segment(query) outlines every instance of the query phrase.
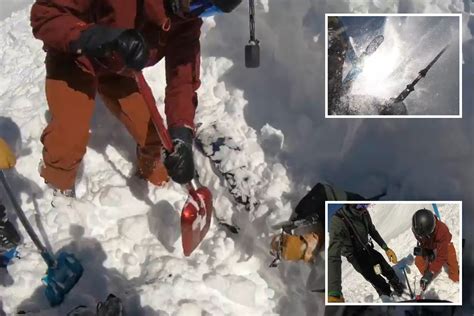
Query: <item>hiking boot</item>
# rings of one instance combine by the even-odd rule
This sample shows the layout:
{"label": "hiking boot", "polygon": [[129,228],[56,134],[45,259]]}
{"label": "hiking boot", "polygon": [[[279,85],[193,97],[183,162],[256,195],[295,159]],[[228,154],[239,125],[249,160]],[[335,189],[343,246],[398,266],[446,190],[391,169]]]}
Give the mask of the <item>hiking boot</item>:
{"label": "hiking boot", "polygon": [[5,252],[9,250],[18,246],[21,240],[20,236],[14,225],[8,220],[6,213],[5,207],[2,205],[0,205],[0,253]]}
{"label": "hiking boot", "polygon": [[405,285],[401,282],[400,281],[398,278],[395,278],[391,280],[390,279],[389,283],[393,289],[396,294],[400,296],[401,295],[402,295],[405,289]]}
{"label": "hiking boot", "polygon": [[159,157],[152,158],[148,156],[138,154],[138,157],[136,175],[140,178],[144,179],[157,186],[162,186],[169,181],[168,173],[164,165]]}

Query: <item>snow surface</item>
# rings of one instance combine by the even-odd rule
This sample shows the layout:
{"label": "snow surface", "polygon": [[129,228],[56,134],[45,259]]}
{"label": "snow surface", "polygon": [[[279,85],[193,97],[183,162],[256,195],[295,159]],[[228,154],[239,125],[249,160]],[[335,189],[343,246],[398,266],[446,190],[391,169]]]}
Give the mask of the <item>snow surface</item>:
{"label": "snow surface", "polygon": [[[179,211],[186,197],[185,193],[177,184],[155,189],[131,178],[135,147],[131,138],[114,118],[99,103],[91,128],[92,135],[77,188],[79,199],[71,208],[50,209],[51,195],[36,171],[42,148],[39,138],[45,125],[44,69],[41,43],[32,38],[28,18],[30,1],[1,0],[0,8],[0,133],[13,147],[19,157],[17,167],[7,175],[24,210],[41,233],[42,238],[53,250],[70,249],[80,258],[87,272],[59,309],[49,309],[40,287],[40,278],[46,268],[27,236],[22,251],[22,259],[14,262],[0,278],[0,310],[10,315],[20,308],[41,315],[63,315],[76,304],[94,305],[111,291],[122,298],[130,315],[305,315],[320,315],[324,310],[323,296],[307,289],[321,289],[324,278],[321,268],[322,258],[314,268],[297,263],[283,264],[276,269],[269,269],[268,242],[272,224],[286,219],[300,198],[318,181],[325,181],[368,196],[376,194],[385,187],[388,192],[387,199],[444,200],[465,200],[465,222],[472,221],[473,198],[472,145],[473,126],[472,89],[464,89],[464,120],[406,121],[324,120],[324,12],[463,12],[462,0],[362,1],[351,0],[257,1],[257,34],[262,46],[261,68],[250,70],[243,67],[243,47],[247,41],[247,7],[243,4],[234,15],[207,20],[203,28],[203,86],[200,91],[200,104],[197,120],[205,126],[217,119],[227,123],[229,135],[243,143],[248,154],[230,162],[248,164],[261,181],[253,191],[261,204],[250,216],[233,203],[224,187],[225,182],[214,174],[207,160],[197,154],[197,160],[203,183],[211,188],[219,215],[226,218],[231,217],[241,228],[240,235],[229,235],[221,228],[214,225],[200,248],[189,258],[183,258],[178,231]],[[465,85],[472,84],[474,47],[468,15],[464,15],[463,32]],[[163,64],[145,72],[159,104],[164,103]],[[464,300],[472,306],[474,299],[471,282],[465,282]],[[465,251],[464,264],[472,268],[474,251]],[[473,232],[468,230],[466,248],[472,248]],[[465,268],[465,277],[472,278],[472,271]]]}
{"label": "snow surface", "polygon": [[[403,265],[407,266],[407,275],[412,289],[416,294],[420,292],[419,282],[422,276],[414,264],[413,248],[418,244],[411,230],[411,223],[412,215],[419,209],[424,208],[431,209],[431,204],[372,204],[369,209],[371,217],[376,228],[389,247],[396,253],[399,263],[393,266],[400,280],[406,285],[405,278],[401,269]],[[356,272],[350,263],[344,258],[341,271],[342,281],[342,290],[346,302],[359,303],[382,303],[381,299],[371,284],[366,281],[363,276]],[[454,303],[460,303],[460,284],[452,282],[448,277],[445,268],[441,273],[436,277],[426,290],[424,297],[428,299],[435,299],[448,300]],[[458,204],[438,204],[441,219],[448,227],[452,235],[452,241],[455,247],[459,262],[462,257],[460,251],[460,237],[459,223],[460,209]],[[383,254],[386,259],[385,252],[374,242],[376,250]],[[400,299],[405,300],[410,299],[409,295],[404,294]],[[394,301],[400,300],[395,296]],[[405,291],[409,293],[408,286]]]}

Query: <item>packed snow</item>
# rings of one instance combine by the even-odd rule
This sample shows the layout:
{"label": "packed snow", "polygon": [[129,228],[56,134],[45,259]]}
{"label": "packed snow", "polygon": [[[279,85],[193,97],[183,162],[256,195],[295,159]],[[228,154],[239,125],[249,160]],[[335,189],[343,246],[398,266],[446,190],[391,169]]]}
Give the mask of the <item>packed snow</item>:
{"label": "packed snow", "polygon": [[[99,101],[91,128],[91,140],[77,184],[78,200],[70,207],[50,208],[51,194],[36,171],[43,150],[39,138],[47,120],[47,106],[44,94],[44,55],[39,41],[33,39],[28,19],[30,1],[2,0],[0,19],[0,133],[13,147],[19,159],[16,168],[6,173],[18,200],[46,244],[53,250],[65,249],[74,252],[86,269],[83,277],[59,308],[51,309],[45,300],[40,281],[46,267],[23,229],[24,243],[21,248],[21,258],[0,273],[0,311],[10,315],[21,310],[38,315],[63,315],[78,304],[93,306],[112,292],[123,299],[128,315],[321,315],[324,310],[324,296],[308,291],[322,288],[324,283],[320,257],[316,268],[297,263],[283,263],[276,269],[269,269],[268,245],[273,224],[287,219],[299,199],[318,181],[325,181],[368,196],[387,188],[387,199],[442,199],[465,200],[465,222],[472,219],[473,201],[468,189],[473,184],[472,163],[472,107],[464,106],[464,120],[437,120],[424,124],[402,121],[324,120],[324,12],[461,12],[466,10],[461,0],[365,1],[330,0],[282,1],[257,0],[257,33],[262,45],[261,68],[248,71],[243,65],[243,47],[247,41],[247,6],[243,5],[234,14],[207,20],[203,28],[202,45],[203,55],[199,110],[197,114],[198,132],[204,133],[215,121],[222,122],[226,132],[245,153],[227,161],[230,171],[245,166],[252,175],[250,192],[260,205],[249,213],[234,201],[224,180],[215,173],[208,159],[196,151],[196,160],[202,181],[213,193],[217,216],[241,227],[238,236],[214,223],[200,248],[189,258],[183,257],[178,228],[180,209],[186,198],[185,190],[174,183],[157,189],[132,178],[135,146],[131,138]],[[164,101],[164,68],[162,64],[144,71],[159,105]],[[468,25],[469,16],[464,15],[463,30],[465,81],[473,72],[472,59],[474,48]],[[465,301],[473,303],[474,297],[466,282]],[[472,91],[465,89],[464,104],[472,104]],[[465,266],[473,263],[472,252],[465,251]],[[472,240],[472,232],[468,230],[467,240]]]}
{"label": "packed snow", "polygon": [[[419,284],[422,275],[414,264],[413,248],[418,244],[411,230],[411,223],[412,215],[421,208],[433,209],[431,204],[380,204],[374,203],[369,208],[369,212],[376,228],[389,247],[396,253],[399,263],[392,266],[400,280],[406,287],[406,292],[400,297],[394,296],[390,298],[380,298],[371,284],[364,279],[362,275],[356,272],[350,263],[344,257],[341,269],[342,283],[342,290],[346,302],[371,304],[376,303],[410,300],[409,291],[401,267],[406,265],[406,270],[411,289],[418,295],[421,291]],[[444,268],[428,287],[424,294],[424,298],[445,300],[460,304],[460,284],[450,280]],[[452,235],[452,241],[456,249],[458,261],[461,261],[460,226],[460,208],[458,204],[438,204],[439,211],[441,220],[447,225]],[[386,259],[385,252],[374,242],[376,250],[383,254]]]}

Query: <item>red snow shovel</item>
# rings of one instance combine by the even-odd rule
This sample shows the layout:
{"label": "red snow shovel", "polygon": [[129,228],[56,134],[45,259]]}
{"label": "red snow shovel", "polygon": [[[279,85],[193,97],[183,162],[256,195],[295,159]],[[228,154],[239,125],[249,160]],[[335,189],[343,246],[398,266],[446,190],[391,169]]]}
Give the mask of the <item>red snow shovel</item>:
{"label": "red snow shovel", "polygon": [[[212,201],[212,195],[209,189],[200,183],[196,175],[193,180],[185,185],[189,194],[186,202],[182,209],[181,218],[181,230],[183,251],[185,256],[189,256],[197,247],[203,239],[208,231],[210,226],[212,215],[213,206]],[[144,98],[151,116],[152,121],[158,133],[164,148],[169,152],[173,152],[173,143],[167,129],[164,124],[163,120],[158,110],[151,90],[142,73],[143,72],[134,72],[134,76],[140,92]]]}

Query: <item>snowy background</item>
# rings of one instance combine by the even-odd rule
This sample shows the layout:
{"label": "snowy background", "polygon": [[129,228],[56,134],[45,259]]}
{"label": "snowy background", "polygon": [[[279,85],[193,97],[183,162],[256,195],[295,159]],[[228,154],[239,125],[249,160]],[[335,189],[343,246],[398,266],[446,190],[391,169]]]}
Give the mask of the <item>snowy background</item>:
{"label": "snowy background", "polygon": [[[315,182],[324,181],[370,197],[387,188],[389,200],[464,200],[464,223],[472,222],[474,203],[473,102],[472,79],[474,72],[474,43],[470,29],[474,29],[474,24],[467,13],[463,14],[464,119],[412,120],[324,120],[324,12],[430,12],[468,12],[462,0],[423,0],[359,1],[339,0],[257,1],[257,32],[262,51],[260,69],[244,69],[243,48],[248,39],[247,7],[243,4],[235,14],[207,21],[202,40],[203,59],[198,120],[204,129],[216,120],[224,122],[228,132],[242,147],[245,154],[228,163],[244,165],[259,179],[252,190],[261,206],[248,216],[229,196],[222,180],[215,175],[206,159],[197,155],[203,183],[212,188],[218,214],[237,222],[241,228],[240,235],[233,235],[214,225],[199,250],[189,258],[183,258],[177,229],[180,209],[186,195],[180,187],[172,184],[160,189],[145,186],[130,177],[133,169],[134,145],[124,128],[99,104],[91,127],[92,137],[77,187],[79,199],[71,208],[50,209],[50,195],[37,172],[42,147],[38,139],[45,125],[44,69],[41,43],[32,37],[28,18],[30,1],[1,0],[0,13],[0,133],[14,148],[19,158],[17,168],[7,175],[23,208],[38,229],[47,232],[47,242],[54,251],[63,248],[73,250],[85,267],[86,273],[60,308],[50,310],[43,296],[40,280],[45,268],[28,237],[21,251],[23,257],[0,274],[0,309],[9,315],[20,309],[44,315],[61,315],[77,304],[93,305],[111,292],[121,297],[131,315],[305,315],[321,315],[324,310],[324,297],[306,290],[324,284],[317,270],[310,280],[320,280],[314,285],[306,285],[310,268],[301,264],[282,264],[278,269],[269,269],[268,246],[271,232],[270,225],[287,218],[298,201]],[[164,99],[164,66],[160,65],[145,72],[159,103]],[[466,246],[464,258],[464,280],[473,280],[473,232],[466,229]],[[474,300],[471,282],[464,282],[464,302],[472,307]]]}
{"label": "snowy background", "polygon": [[[399,263],[392,265],[401,282],[407,286],[401,267],[405,266],[412,291],[417,295],[420,291],[419,282],[422,276],[414,264],[413,248],[416,246],[417,242],[411,230],[411,220],[414,213],[421,208],[432,209],[432,204],[379,204],[375,203],[370,205],[369,212],[376,228],[389,247],[396,253]],[[342,290],[346,302],[361,303],[383,303],[371,284],[366,281],[363,276],[356,272],[350,263],[343,257],[341,273],[342,279]],[[448,300],[454,303],[460,303],[460,284],[452,282],[448,277],[447,273],[444,268],[441,273],[436,277],[427,289],[424,296],[427,299],[435,299]],[[440,218],[448,227],[452,235],[452,241],[456,249],[458,261],[462,258],[461,251],[459,223],[460,207],[456,204],[438,204]],[[374,242],[375,248],[386,258],[385,253],[378,244]],[[400,299],[405,300],[410,299],[410,295],[404,294]],[[405,293],[409,293],[408,286]],[[395,301],[399,300],[394,296]]]}

